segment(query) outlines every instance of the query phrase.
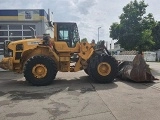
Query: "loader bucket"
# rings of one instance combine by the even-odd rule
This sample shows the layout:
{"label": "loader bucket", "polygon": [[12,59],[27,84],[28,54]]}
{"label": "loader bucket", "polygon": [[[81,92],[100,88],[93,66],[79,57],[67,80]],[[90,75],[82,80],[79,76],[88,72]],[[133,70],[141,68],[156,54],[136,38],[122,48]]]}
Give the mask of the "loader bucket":
{"label": "loader bucket", "polygon": [[119,73],[118,77],[120,77],[123,81],[123,79],[127,79],[137,82],[141,82],[150,81],[159,80],[153,76],[150,70],[149,65],[147,65],[142,55],[141,54],[137,54],[133,60],[132,62],[126,62],[126,61],[119,64]]}

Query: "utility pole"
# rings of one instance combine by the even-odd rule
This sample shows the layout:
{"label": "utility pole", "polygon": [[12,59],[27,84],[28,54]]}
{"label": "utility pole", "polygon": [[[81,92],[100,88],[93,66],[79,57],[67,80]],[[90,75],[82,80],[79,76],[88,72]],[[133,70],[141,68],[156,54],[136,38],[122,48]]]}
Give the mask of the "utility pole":
{"label": "utility pole", "polygon": [[98,27],[98,43],[99,41],[99,29],[102,27]]}

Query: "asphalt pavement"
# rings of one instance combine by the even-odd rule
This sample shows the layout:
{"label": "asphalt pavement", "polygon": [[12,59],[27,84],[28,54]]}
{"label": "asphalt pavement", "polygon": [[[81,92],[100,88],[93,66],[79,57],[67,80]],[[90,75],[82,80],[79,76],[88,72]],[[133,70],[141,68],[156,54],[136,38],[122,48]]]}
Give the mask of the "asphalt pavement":
{"label": "asphalt pavement", "polygon": [[[136,83],[129,81],[124,81],[117,79],[113,83],[107,84],[97,84],[92,82],[86,74],[82,71],[74,73],[58,73],[55,81],[51,85],[47,86],[43,86],[39,87],[33,86],[26,82],[23,75],[10,72],[1,71],[0,74],[0,120],[160,120],[160,84],[159,80],[153,82],[145,83]],[[150,67],[154,76],[160,79],[160,63],[149,62]]]}

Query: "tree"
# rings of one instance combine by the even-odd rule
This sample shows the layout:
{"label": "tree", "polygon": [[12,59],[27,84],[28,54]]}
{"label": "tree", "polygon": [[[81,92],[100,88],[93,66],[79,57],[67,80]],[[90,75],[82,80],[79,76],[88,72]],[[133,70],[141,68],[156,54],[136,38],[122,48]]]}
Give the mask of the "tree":
{"label": "tree", "polygon": [[155,43],[155,45],[153,47],[154,50],[156,50],[160,49],[160,22],[157,22],[155,26],[152,30],[152,33],[153,39]]}
{"label": "tree", "polygon": [[81,42],[88,42],[87,38],[83,38],[82,40],[81,38]]}
{"label": "tree", "polygon": [[120,15],[119,20],[120,18],[120,23],[113,23],[110,27],[110,37],[114,40],[116,39],[121,46],[122,47],[127,50],[137,50],[141,51],[143,50],[147,50],[151,49],[154,44],[153,38],[151,34],[152,34],[152,28],[154,27],[155,23],[154,19],[151,13],[149,13],[145,18],[144,14],[146,13],[146,8],[148,5],[144,3],[144,1],[137,2],[137,0],[133,0],[135,1],[132,1],[123,8],[123,13]]}
{"label": "tree", "polygon": [[[152,34],[152,30],[155,26],[156,25],[156,21],[154,19],[152,14],[150,13],[142,19],[141,28],[142,30],[141,35],[141,39],[139,41],[139,46],[137,48],[141,50],[141,49],[144,50],[149,50],[153,49],[154,45],[155,47],[155,42]],[[141,47],[141,48],[139,47],[140,45]]]}

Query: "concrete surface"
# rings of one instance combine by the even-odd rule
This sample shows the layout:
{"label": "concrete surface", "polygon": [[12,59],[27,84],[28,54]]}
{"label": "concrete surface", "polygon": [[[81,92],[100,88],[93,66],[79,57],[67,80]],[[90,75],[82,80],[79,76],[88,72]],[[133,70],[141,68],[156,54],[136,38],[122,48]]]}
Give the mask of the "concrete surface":
{"label": "concrete surface", "polygon": [[[56,79],[52,85],[40,87],[32,86],[24,80],[23,75],[15,74],[8,72],[0,72],[0,120],[63,120],[159,120],[160,118],[160,103],[159,105],[160,97],[160,82],[156,81],[151,83],[137,83],[126,81],[115,80],[115,82],[108,84],[97,84],[93,83],[85,73],[83,71],[75,73],[58,73]],[[152,73],[158,78],[160,79],[160,63],[151,62],[153,63],[148,63],[152,69]]]}

